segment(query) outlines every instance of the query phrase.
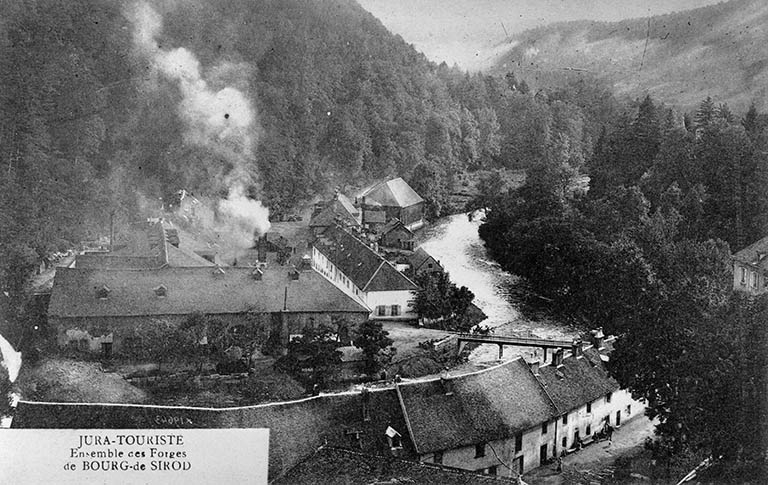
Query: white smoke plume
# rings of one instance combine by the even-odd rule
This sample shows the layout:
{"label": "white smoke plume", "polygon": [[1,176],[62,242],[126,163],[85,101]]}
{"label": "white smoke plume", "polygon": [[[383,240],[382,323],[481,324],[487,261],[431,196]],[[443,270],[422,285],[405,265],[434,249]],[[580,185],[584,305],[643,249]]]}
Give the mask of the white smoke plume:
{"label": "white smoke plume", "polygon": [[[212,226],[207,226],[231,237],[242,247],[251,247],[255,230],[262,234],[269,230],[268,209],[259,202],[246,196],[244,187],[255,184],[248,167],[249,161],[253,159],[253,151],[258,127],[255,110],[247,95],[234,86],[226,86],[216,91],[202,71],[200,63],[194,54],[185,48],[166,49],[158,45],[157,39],[162,30],[162,16],[145,1],[135,4],[129,14],[134,26],[133,39],[137,51],[151,61],[153,70],[168,80],[176,82],[183,97],[177,110],[185,125],[184,144],[204,146],[229,161],[234,167],[223,182],[228,187],[229,197],[214,206],[216,216]],[[221,74],[236,70],[237,65],[224,62],[219,66],[215,66],[210,73],[216,84],[222,83]]]}
{"label": "white smoke plume", "polygon": [[260,202],[247,197],[242,186],[235,185],[230,191],[228,198],[220,201],[218,205],[219,211],[218,218],[222,225],[221,231],[228,231],[233,244],[239,247],[251,247],[253,243],[254,229],[260,234],[264,234],[269,230],[268,211]]}

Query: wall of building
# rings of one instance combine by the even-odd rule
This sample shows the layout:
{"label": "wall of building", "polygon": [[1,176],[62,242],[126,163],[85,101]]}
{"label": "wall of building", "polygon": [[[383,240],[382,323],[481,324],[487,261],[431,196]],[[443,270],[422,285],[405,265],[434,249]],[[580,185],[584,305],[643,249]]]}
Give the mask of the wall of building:
{"label": "wall of building", "polygon": [[[370,318],[378,320],[412,320],[418,317],[412,306],[411,302],[415,295],[411,290],[398,290],[396,291],[383,291],[367,292],[365,295],[365,302],[372,311]],[[399,315],[393,315],[392,311],[393,304],[399,306]],[[379,309],[380,305],[384,307],[384,315],[380,315]]]}
{"label": "wall of building", "polygon": [[[542,433],[542,424],[522,432],[522,447],[518,450],[516,446],[517,437],[513,436],[502,440],[491,441],[486,444],[484,456],[477,458],[477,449],[475,445],[442,451],[442,465],[487,473],[489,468],[496,466],[496,475],[516,478],[521,460],[523,467],[522,473],[526,473],[540,466],[540,453],[542,445],[547,445],[547,458],[552,459],[554,455],[552,450],[555,442],[555,434],[554,421],[549,421],[547,427],[547,433]],[[421,461],[433,463],[437,463],[435,453],[428,453],[420,456]],[[506,467],[512,467],[513,471]]]}
{"label": "wall of building", "polygon": [[[477,458],[475,445],[443,451],[440,461],[443,465],[475,471],[487,472],[490,467],[497,466],[497,474],[501,476],[509,476],[509,470],[501,462],[511,466],[517,473],[522,459],[523,474],[541,466],[541,447],[546,444],[546,460],[551,461],[563,452],[562,439],[566,437],[566,448],[573,448],[576,430],[584,443],[588,444],[595,432],[601,430],[605,422],[605,418],[609,416],[611,426],[616,427],[616,413],[620,413],[621,424],[632,418],[643,414],[645,407],[643,403],[633,400],[629,392],[622,390],[612,393],[609,403],[604,395],[592,402],[588,413],[586,404],[568,413],[567,425],[562,423],[562,416],[547,421],[546,433],[542,432],[544,422],[522,433],[522,449],[516,450],[516,436],[501,440],[491,441],[486,448],[484,456]],[[435,453],[420,454],[420,461],[437,463]],[[587,426],[590,426],[590,434],[586,434]]]}
{"label": "wall of building", "polygon": [[312,249],[312,267],[329,280],[336,286],[347,294],[361,302],[365,303],[365,293],[359,288],[348,278],[324,255],[313,246]]}
{"label": "wall of building", "polygon": [[424,215],[424,202],[419,203],[400,209],[399,219],[407,226],[410,226],[422,220]]}
{"label": "wall of building", "polygon": [[[49,321],[57,330],[57,343],[59,347],[75,347],[82,351],[102,352],[102,343],[112,343],[112,352],[119,353],[124,338],[129,335],[138,326],[160,318],[178,327],[189,315],[166,315],[157,317],[147,316],[63,318],[50,317]],[[316,327],[320,325],[327,325],[343,333],[351,335],[358,325],[367,320],[369,316],[367,312],[320,312],[312,313],[290,312],[278,312],[280,313],[248,314],[218,314],[213,316],[225,322],[228,326],[243,325],[254,325],[258,327],[257,334],[262,336],[265,342],[272,333],[277,332],[279,341],[284,347],[289,341],[290,335],[302,334],[308,326]],[[342,331],[341,326],[346,327],[346,331]]]}
{"label": "wall of building", "polygon": [[631,393],[625,390],[619,390],[611,393],[610,403],[607,400],[607,396],[601,397],[591,403],[589,413],[586,404],[568,412],[567,424],[562,424],[562,415],[558,422],[559,431],[558,444],[558,451],[562,450],[562,438],[566,437],[566,449],[571,449],[576,445],[575,438],[577,429],[584,444],[593,439],[593,435],[603,429],[606,418],[609,418],[609,424],[615,428],[617,412],[620,414],[620,420],[622,424],[628,420],[644,412],[645,406],[642,402],[632,399]]}
{"label": "wall of building", "polygon": [[[313,246],[312,251],[312,267],[332,282],[345,293],[361,301],[371,309],[370,318],[380,320],[412,320],[418,317],[414,311],[411,302],[414,297],[413,291],[407,290],[381,291],[371,292],[363,292],[327,258]],[[392,315],[392,304],[400,307],[400,315]],[[377,306],[385,306],[385,315],[378,315]]]}
{"label": "wall of building", "polygon": [[734,261],[733,282],[733,289],[748,292],[752,294],[757,294],[765,292],[768,282],[768,277],[759,270],[748,264],[738,261]]}
{"label": "wall of building", "polygon": [[383,235],[381,241],[381,245],[383,246],[401,249],[412,250],[414,245],[412,233],[399,226],[396,228]]}

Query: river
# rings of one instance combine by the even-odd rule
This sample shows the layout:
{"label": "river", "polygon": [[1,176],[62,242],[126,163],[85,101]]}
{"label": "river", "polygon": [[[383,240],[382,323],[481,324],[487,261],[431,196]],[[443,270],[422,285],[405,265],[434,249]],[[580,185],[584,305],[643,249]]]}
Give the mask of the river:
{"label": "river", "polygon": [[[468,287],[475,295],[475,304],[489,317],[480,324],[490,326],[497,335],[535,336],[554,339],[570,339],[578,336],[578,332],[570,327],[556,322],[531,320],[522,316],[508,290],[517,281],[515,276],[501,269],[498,264],[489,258],[478,232],[482,217],[474,217],[471,222],[466,214],[458,214],[444,218],[422,230],[417,237],[419,244],[442,264],[455,284]],[[472,360],[485,360],[498,357],[498,347],[494,345],[483,345],[473,353]],[[505,352],[505,357],[515,355],[511,352]]]}

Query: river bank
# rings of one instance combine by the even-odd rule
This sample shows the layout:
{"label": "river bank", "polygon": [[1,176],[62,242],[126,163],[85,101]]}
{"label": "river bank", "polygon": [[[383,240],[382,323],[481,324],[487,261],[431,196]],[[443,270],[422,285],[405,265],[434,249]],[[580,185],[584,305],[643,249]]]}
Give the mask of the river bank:
{"label": "river bank", "polygon": [[[580,332],[574,327],[548,319],[531,318],[521,312],[513,290],[519,282],[517,277],[501,269],[498,264],[488,257],[483,241],[479,237],[478,230],[482,222],[482,214],[475,214],[471,219],[463,213],[449,216],[432,223],[417,234],[417,243],[440,262],[455,284],[468,287],[475,295],[475,304],[489,317],[479,325],[490,327],[495,335],[528,336],[552,339],[571,339],[580,337]],[[498,345],[482,345],[473,351],[470,359],[476,361],[498,360]],[[527,358],[537,358],[539,350],[506,347],[504,351],[503,359],[512,358],[522,354]]]}

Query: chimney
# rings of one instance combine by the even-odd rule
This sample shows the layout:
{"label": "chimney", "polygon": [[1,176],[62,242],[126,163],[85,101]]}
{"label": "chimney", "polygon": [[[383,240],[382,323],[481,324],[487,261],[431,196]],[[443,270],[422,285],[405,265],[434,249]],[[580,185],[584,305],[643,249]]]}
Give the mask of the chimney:
{"label": "chimney", "polygon": [[537,376],[539,375],[539,371],[540,363],[537,359],[536,361],[532,361],[528,362],[529,367],[533,374]]}
{"label": "chimney", "polygon": [[572,355],[575,357],[580,357],[582,354],[582,341],[579,339],[573,341],[571,347]]}
{"label": "chimney", "polygon": [[604,335],[601,326],[596,329],[591,331],[590,335],[591,339],[591,343],[592,343],[595,349],[599,349],[603,348],[603,343]]}
{"label": "chimney", "polygon": [[552,363],[553,367],[558,367],[562,365],[563,364],[563,360],[564,350],[561,348],[556,351],[553,356]]}

